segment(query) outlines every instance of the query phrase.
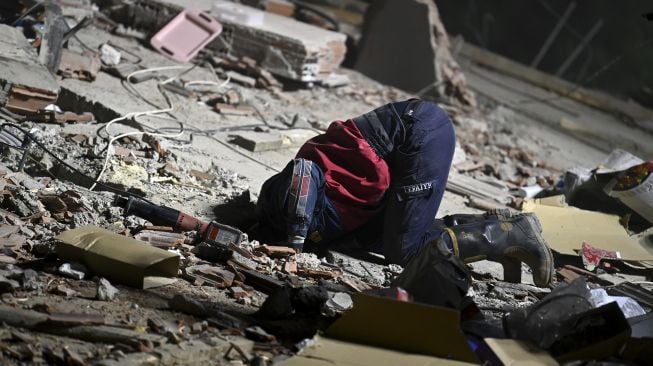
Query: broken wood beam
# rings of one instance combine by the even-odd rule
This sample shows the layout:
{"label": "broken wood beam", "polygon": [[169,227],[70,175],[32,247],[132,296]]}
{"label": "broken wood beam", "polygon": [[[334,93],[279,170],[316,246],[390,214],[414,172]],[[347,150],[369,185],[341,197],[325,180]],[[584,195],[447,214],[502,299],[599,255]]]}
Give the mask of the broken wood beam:
{"label": "broken wood beam", "polygon": [[0,305],[0,322],[11,326],[24,328],[40,332],[65,336],[90,342],[102,342],[111,343],[126,342],[134,339],[146,341],[150,341],[155,344],[162,344],[166,342],[166,338],[162,336],[142,333],[129,329],[107,325],[97,324],[104,318],[100,315],[90,314],[46,314],[31,310],[27,310],[4,305]]}
{"label": "broken wood beam", "polygon": [[300,146],[309,139],[318,134],[315,131],[306,129],[294,129],[270,132],[240,131],[242,132],[230,134],[231,142],[247,150],[254,152],[277,150],[284,148],[290,148]]}
{"label": "broken wood beam", "polygon": [[[496,208],[501,208],[512,202],[513,199],[509,192],[489,184],[482,182],[471,177],[454,172],[451,172],[449,176],[446,188],[447,190],[457,194],[475,199],[477,203],[485,209]],[[492,203],[496,201],[496,206]]]}
{"label": "broken wood beam", "polygon": [[653,110],[644,107],[633,101],[624,101],[606,93],[581,87],[575,84],[525,65],[468,43],[464,43],[460,49],[460,55],[476,63],[495,70],[507,75],[557,93],[564,97],[604,111],[626,117],[643,129],[653,133]]}

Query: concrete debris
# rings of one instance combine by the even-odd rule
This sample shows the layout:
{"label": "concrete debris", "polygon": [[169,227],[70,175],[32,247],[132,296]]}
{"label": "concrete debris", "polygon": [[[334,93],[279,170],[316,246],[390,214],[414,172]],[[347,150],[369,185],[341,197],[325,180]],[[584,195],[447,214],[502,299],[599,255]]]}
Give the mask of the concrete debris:
{"label": "concrete debris", "polygon": [[38,57],[20,30],[5,24],[0,24],[0,33],[4,35],[0,41],[0,65],[4,71],[0,78],[3,93],[0,99],[0,104],[12,111],[18,113],[34,113],[45,108],[48,104],[53,104],[57,99],[59,92],[59,85],[47,68],[40,63]]}
{"label": "concrete debris", "polygon": [[71,297],[75,296],[79,293],[78,292],[66,286],[62,285],[58,285],[53,290],[52,288],[51,293],[67,297]]}
{"label": "concrete debris", "polygon": [[[452,104],[474,109],[477,103],[474,95],[467,85],[464,75],[460,67],[451,55],[449,39],[435,3],[428,0],[384,0],[373,2],[366,14],[363,36],[355,69],[379,81],[422,95],[431,95],[448,100]],[[396,25],[388,28],[387,24]],[[397,73],[396,70],[405,70]]]}
{"label": "concrete debris", "polygon": [[58,269],[58,273],[66,277],[79,280],[84,279],[85,275],[86,277],[87,270],[85,266],[79,263],[73,262],[69,263],[63,263]]}
{"label": "concrete debris", "polygon": [[339,313],[349,309],[353,306],[353,302],[350,295],[346,293],[342,292],[338,292],[333,294],[325,304],[329,312],[335,313]]}
{"label": "concrete debris", "polygon": [[22,288],[26,291],[41,291],[43,284],[39,281],[37,272],[31,269],[25,269],[21,274],[17,276],[12,276],[18,280]]}
{"label": "concrete debris", "polygon": [[221,114],[227,115],[242,116],[249,116],[255,114],[255,109],[251,107],[247,106],[233,106],[228,104],[220,103],[216,103],[214,107],[216,111]]}
{"label": "concrete debris", "polygon": [[33,120],[46,123],[56,123],[60,124],[73,123],[87,123],[95,121],[95,117],[91,112],[86,112],[79,114],[72,112],[68,111],[59,113],[59,112],[45,110],[40,112],[32,117]]}
{"label": "concrete debris", "polygon": [[256,248],[255,247],[255,251],[263,253],[268,256],[274,258],[286,257],[291,256],[296,254],[294,250],[291,248],[283,246],[275,246],[263,245]]}
{"label": "concrete debris", "polygon": [[100,56],[102,63],[108,66],[114,66],[119,64],[121,60],[121,56],[122,56],[121,52],[105,42],[100,48],[101,55]]}
{"label": "concrete debris", "polygon": [[[315,27],[280,15],[265,12],[248,6],[226,1],[215,2],[211,0],[203,1],[204,8],[213,8],[211,14],[219,20],[223,27],[223,34],[207,46],[208,50],[214,51],[221,55],[232,55],[238,57],[249,57],[270,73],[290,79],[305,82],[314,82],[328,75],[337,68],[344,59],[346,48],[346,35]],[[108,15],[117,21],[126,20],[119,17],[126,12],[133,14],[137,12],[150,19],[146,21],[131,18],[131,22],[124,25],[151,32],[161,28],[173,17],[170,15],[179,13],[187,4],[180,0],[159,0],[149,2],[147,6],[138,3],[126,4],[111,10]]]}
{"label": "concrete debris", "polygon": [[0,275],[0,293],[3,293],[12,292],[20,288],[20,284],[16,281],[5,277]]}
{"label": "concrete debris", "polygon": [[108,280],[104,278],[99,278],[97,285],[97,293],[96,298],[101,301],[110,301],[114,300],[115,296],[118,294],[119,290],[112,285]]}
{"label": "concrete debris", "polygon": [[94,81],[101,67],[101,62],[100,57],[97,53],[86,51],[84,53],[80,54],[73,52],[67,49],[63,49],[59,66],[59,73],[63,76],[69,78],[73,78],[86,81]]}
{"label": "concrete debris", "polygon": [[[189,4],[180,0],[148,0],[91,2],[74,0],[61,5],[67,21],[74,29],[63,48],[57,48],[54,9],[44,15],[0,5],[0,22],[24,16],[15,27],[0,24],[0,123],[14,122],[34,137],[4,125],[0,129],[0,295],[0,347],[5,362],[81,365],[277,364],[309,345],[308,339],[361,307],[371,306],[361,330],[379,320],[376,311],[386,306],[409,309],[400,313],[439,324],[432,312],[457,314],[454,322],[476,336],[505,338],[504,319],[562,300],[541,301],[553,291],[531,285],[533,274],[527,265],[517,266],[524,283],[506,283],[501,265],[484,261],[459,266],[463,271],[460,303],[473,305],[460,312],[419,305],[420,291],[389,286],[407,271],[371,251],[375,235],[347,236],[334,245],[317,245],[300,253],[284,245],[284,238],[263,241],[257,221],[257,194],[262,183],[296,155],[296,147],[329,127],[329,121],[358,115],[386,103],[413,97],[398,89],[379,84],[350,69],[340,68],[348,44],[347,62],[368,75],[438,101],[455,124],[457,144],[446,193],[438,215],[486,210],[528,209],[528,199],[562,192],[581,198],[587,185],[620,173],[611,163],[598,170],[590,163],[602,155],[595,145],[570,146],[565,129],[586,119],[604,119],[597,110],[590,114],[563,95],[565,114],[574,113],[574,121],[556,117],[556,125],[543,128],[523,110],[514,111],[514,100],[495,103],[491,93],[479,94],[478,105],[469,87],[500,87],[507,80],[481,69],[462,75],[469,65],[453,61],[453,50],[432,0],[366,2],[357,0],[315,0],[310,2],[251,0],[236,2],[194,1],[209,19],[223,24],[223,32],[186,65],[175,65],[147,46],[147,41]],[[589,316],[625,330],[622,317],[650,312],[653,302],[648,263],[623,263],[624,251],[581,237],[592,272],[582,267],[578,253],[557,253],[554,289],[584,279],[597,295]],[[571,336],[562,343],[583,346],[613,334],[588,324],[592,337]],[[137,269],[127,261],[106,260],[106,254],[128,242],[125,259],[139,258]],[[448,343],[454,331],[443,336],[437,327],[427,328],[425,339]],[[631,231],[639,231],[633,210],[621,212]],[[537,333],[514,326],[536,319],[525,314],[527,321],[510,323],[522,339]],[[174,267],[155,261],[152,251],[174,260]],[[548,108],[557,103],[547,99],[528,108]],[[403,336],[387,345],[388,351],[411,338]],[[58,56],[52,71],[60,71],[64,79],[56,81],[48,70]],[[641,244],[651,244],[650,232],[640,231]],[[550,92],[528,90],[525,101]],[[120,291],[109,282],[127,284],[137,277],[138,281]],[[75,240],[89,232],[105,240]],[[403,364],[413,350],[404,350],[396,364]],[[430,281],[426,292],[450,281]],[[582,165],[561,180],[568,165]],[[614,345],[629,337],[623,333],[611,339]],[[365,21],[365,37],[360,43],[360,25]],[[605,201],[591,200],[599,210]],[[39,26],[47,33],[30,33]],[[559,349],[541,351],[548,356]],[[364,346],[347,344],[358,351]]]}
{"label": "concrete debris", "polygon": [[200,264],[200,265],[185,267],[183,276],[193,284],[198,286],[209,285],[215,286],[217,288],[224,288],[231,287],[234,281],[236,276],[234,272],[209,265]]}

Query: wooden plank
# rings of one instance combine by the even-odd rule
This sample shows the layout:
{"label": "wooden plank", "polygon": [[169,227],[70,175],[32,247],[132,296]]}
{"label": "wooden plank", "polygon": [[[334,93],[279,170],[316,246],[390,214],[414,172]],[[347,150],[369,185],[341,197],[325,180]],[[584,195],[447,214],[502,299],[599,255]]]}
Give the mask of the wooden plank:
{"label": "wooden plank", "polygon": [[611,95],[600,91],[588,89],[535,69],[515,61],[465,42],[460,49],[459,55],[479,64],[496,70],[508,75],[528,82],[559,94],[565,97],[598,109],[611,113],[627,117],[641,128],[653,132],[653,110],[644,107],[633,101],[622,101]]}
{"label": "wooden plank", "polygon": [[467,176],[455,172],[451,172],[448,181],[446,189],[450,191],[464,196],[477,198],[486,201],[494,201],[504,206],[512,201],[512,196],[507,192],[496,187]]}
{"label": "wooden plank", "polygon": [[231,134],[232,140],[231,142],[248,150],[254,152],[276,150],[284,148],[289,148],[301,146],[307,140],[318,134],[314,130],[292,129],[290,130],[282,130],[270,132],[266,132],[244,131]]}

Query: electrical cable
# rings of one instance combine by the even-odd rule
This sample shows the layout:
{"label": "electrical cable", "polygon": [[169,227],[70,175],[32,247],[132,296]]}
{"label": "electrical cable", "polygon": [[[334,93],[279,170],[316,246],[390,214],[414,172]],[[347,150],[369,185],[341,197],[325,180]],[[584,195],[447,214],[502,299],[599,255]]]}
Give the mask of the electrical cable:
{"label": "electrical cable", "polygon": [[[281,171],[251,156],[246,154],[234,147],[212,135],[212,133],[242,130],[258,127],[260,127],[259,123],[254,125],[252,125],[233,127],[225,127],[216,129],[208,130],[193,129],[192,132],[202,135],[217,142],[240,155],[244,156],[252,161],[261,165],[275,172]],[[124,87],[147,103],[155,107],[159,107],[140,93],[129,80],[136,72],[141,73],[154,69],[143,69],[131,74],[126,78],[127,82],[122,84]],[[281,129],[275,126],[271,126],[260,111],[256,106],[252,106],[265,126],[272,129]],[[153,131],[157,132],[164,131],[170,128],[160,128],[154,129],[140,122],[137,122],[142,126],[149,128]],[[174,68],[183,68],[180,66],[172,66],[164,68],[153,68],[159,71],[163,71],[170,70]],[[208,63],[209,67],[215,76],[217,81],[219,79],[214,68]],[[229,78],[220,85],[225,86],[230,80]],[[167,119],[165,117],[152,115],[152,117]],[[183,123],[175,119],[174,120],[181,124]]]}
{"label": "electrical cable", "polygon": [[[103,127],[108,136],[109,140],[106,149],[105,159],[101,169],[97,176],[93,185],[91,185],[90,190],[94,189],[97,182],[99,182],[105,172],[111,157],[113,153],[112,146],[115,141],[124,137],[148,134],[155,137],[161,137],[174,139],[180,137],[184,134],[185,128],[184,123],[178,120],[175,116],[171,114],[175,121],[180,125],[177,133],[149,132],[138,131],[132,132],[128,132],[116,135],[112,135],[109,131],[109,127],[114,123],[125,120],[130,119],[141,125],[143,124],[137,120],[138,117],[145,116],[156,117],[160,114],[172,113],[175,108],[168,94],[163,90],[162,86],[179,79],[182,76],[188,73],[198,66],[195,64],[189,67],[185,66],[166,66],[149,68],[132,72],[125,79],[128,85],[135,91],[137,90],[131,81],[134,76],[146,73],[162,71],[179,70],[184,70],[175,76],[174,76],[159,82],[158,85],[159,92],[164,96],[168,108],[161,108],[148,101],[149,104],[153,105],[159,109],[140,112],[131,112],[107,122]],[[216,82],[199,80],[186,83],[185,86],[191,83],[215,85],[220,88],[226,86],[230,80],[229,78],[221,83]],[[219,80],[214,69],[212,69],[214,76]]]}
{"label": "electrical cable", "polygon": [[[65,161],[59,157],[47,147],[39,141],[37,138],[20,126],[14,123],[0,123],[0,129],[5,126],[9,126],[15,128],[20,131],[46,153],[51,156],[57,161],[69,169],[93,181],[93,178]],[[99,182],[94,183],[112,193],[125,196],[131,196],[142,200],[152,204],[155,204],[148,199],[142,196]]]}
{"label": "electrical cable", "polygon": [[[131,112],[107,122],[103,127],[110,139],[107,145],[105,159],[101,169],[94,182],[89,189],[93,190],[102,177],[108,165],[110,159],[113,153],[112,148],[113,143],[117,140],[126,137],[143,135],[149,133],[140,131],[122,133],[114,136],[109,131],[109,127],[113,124],[117,122],[129,119],[135,120],[135,118],[142,116],[150,116],[158,114],[168,113],[174,111],[174,106],[169,96],[160,86],[171,82],[196,67],[196,64],[190,67],[184,66],[171,66],[157,67],[134,71],[126,77],[127,83],[132,84],[130,79],[136,75],[145,73],[163,71],[185,69],[181,73],[174,77],[172,77],[158,83],[158,89],[165,99],[168,106],[167,108],[138,112]],[[179,132],[175,134],[157,133],[151,133],[150,135],[156,137],[167,137],[174,138],[182,136],[184,132],[184,124],[179,120],[180,126]]]}
{"label": "electrical cable", "polygon": [[[106,150],[106,154],[104,162],[100,171],[95,179],[95,181],[89,189],[92,190],[95,188],[97,181],[98,183],[106,170],[109,161],[113,153],[112,146],[115,141],[122,138],[130,136],[137,136],[141,135],[148,134],[148,132],[136,131],[134,132],[128,132],[116,135],[110,138]],[[131,113],[121,117],[115,119],[110,121],[109,123],[114,123],[118,121],[137,117],[141,115],[150,115],[154,113],[164,113],[169,110],[160,110],[158,111],[146,111],[146,113]],[[185,132],[182,128],[177,134],[165,134],[153,133],[149,135],[157,137],[180,137]]]}
{"label": "electrical cable", "polygon": [[24,18],[37,8],[43,5],[43,3],[37,1],[36,3],[26,10],[17,18],[11,23],[11,26],[14,27]]}

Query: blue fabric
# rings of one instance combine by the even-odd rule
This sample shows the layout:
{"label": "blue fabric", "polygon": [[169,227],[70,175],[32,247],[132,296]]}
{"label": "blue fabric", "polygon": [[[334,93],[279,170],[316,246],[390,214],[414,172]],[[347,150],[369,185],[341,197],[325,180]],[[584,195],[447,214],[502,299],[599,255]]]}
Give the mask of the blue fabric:
{"label": "blue fabric", "polygon": [[388,196],[384,215],[383,236],[383,253],[387,260],[394,263],[405,264],[420,250],[423,245],[441,235],[441,230],[432,229],[433,222],[440,205],[447,182],[455,147],[455,134],[452,123],[444,111],[434,103],[426,101],[413,101],[406,108],[402,116],[404,135],[393,154],[388,160],[392,177],[392,184]]}
{"label": "blue fabric", "polygon": [[[295,236],[305,237],[307,241],[320,244],[334,240],[344,234],[339,215],[331,202],[325,194],[325,177],[319,166],[306,159],[293,159],[283,170],[266,181],[262,188],[257,205],[258,215],[262,223],[277,233],[276,237],[282,240],[288,237]],[[293,179],[300,179],[304,181],[293,184]]]}

